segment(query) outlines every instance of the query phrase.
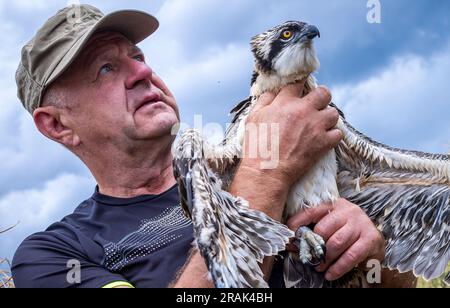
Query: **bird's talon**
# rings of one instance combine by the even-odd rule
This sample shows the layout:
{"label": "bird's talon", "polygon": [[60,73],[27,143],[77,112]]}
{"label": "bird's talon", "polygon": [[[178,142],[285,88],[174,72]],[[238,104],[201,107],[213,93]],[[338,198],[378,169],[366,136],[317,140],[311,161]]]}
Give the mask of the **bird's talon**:
{"label": "bird's talon", "polygon": [[307,264],[311,266],[311,267],[315,267],[319,266],[322,262],[323,261],[319,261],[312,263],[314,262],[309,261],[306,263],[303,264]]}
{"label": "bird's talon", "polygon": [[300,260],[303,264],[307,264],[311,266],[315,267],[319,265],[325,261],[325,257],[326,249],[325,244],[322,238],[306,227],[300,227],[296,232],[297,239],[295,242],[299,249],[299,254]]}

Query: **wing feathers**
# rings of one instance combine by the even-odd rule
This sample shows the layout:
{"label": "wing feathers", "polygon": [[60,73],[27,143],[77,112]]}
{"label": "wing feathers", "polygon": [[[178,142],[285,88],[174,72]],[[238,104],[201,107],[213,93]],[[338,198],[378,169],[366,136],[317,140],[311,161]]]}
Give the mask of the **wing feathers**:
{"label": "wing feathers", "polygon": [[[175,154],[174,166],[177,179],[181,187],[179,191],[187,196],[181,199],[187,204],[183,204],[187,211],[191,208],[195,234],[199,249],[207,264],[209,270],[217,287],[235,288],[250,287],[262,288],[267,286],[259,265],[266,256],[276,255],[280,250],[284,250],[286,245],[294,234],[285,226],[262,213],[249,208],[248,203],[244,199],[235,197],[222,189],[222,182],[218,177],[209,167],[206,160],[201,157],[204,153],[204,143],[202,138],[196,131],[188,131],[181,138],[180,143]],[[188,197],[190,189],[186,187],[191,177],[192,198]],[[189,200],[193,200],[193,204],[189,205]]]}
{"label": "wing feathers", "polygon": [[387,240],[385,265],[392,269],[397,269],[403,272],[414,271],[415,275],[430,279],[437,278],[443,274],[450,259],[450,161],[448,155],[437,155],[393,149],[375,142],[358,132],[342,119],[341,124],[346,140],[336,149],[339,165],[338,185],[342,196],[359,205],[375,222],[379,227]]}
{"label": "wing feathers", "polygon": [[450,181],[450,159],[449,155],[431,154],[415,151],[408,151],[392,148],[372,140],[355,129],[341,117],[337,127],[343,132],[344,136],[345,144],[360,157],[367,161],[380,164],[392,169],[399,170],[407,170],[419,172],[428,173],[440,178],[444,178]]}

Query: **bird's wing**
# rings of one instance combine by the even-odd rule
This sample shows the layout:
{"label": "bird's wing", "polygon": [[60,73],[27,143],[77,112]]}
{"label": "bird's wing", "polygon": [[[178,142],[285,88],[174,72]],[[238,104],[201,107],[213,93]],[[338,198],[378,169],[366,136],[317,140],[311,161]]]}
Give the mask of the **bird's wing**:
{"label": "bird's wing", "polygon": [[342,118],[338,125],[344,134],[344,140],[336,149],[339,167],[338,182],[341,196],[361,206],[382,231],[387,241],[385,264],[389,269],[397,269],[401,272],[414,271],[415,276],[421,276],[428,280],[436,278],[443,274],[450,259],[450,157],[446,155],[439,155],[408,151],[392,148],[373,141],[353,128]]}
{"label": "bird's wing", "polygon": [[204,158],[205,154],[204,141],[196,131],[192,130],[186,132],[181,138],[175,153],[174,166],[175,175],[178,182],[183,208],[192,217],[197,246],[206,263],[214,282],[217,287],[237,288],[248,287],[268,287],[258,263],[262,262],[264,257],[276,255],[283,250],[293,234],[288,228],[272,219],[261,212],[250,209],[248,203],[244,199],[234,196],[223,190],[220,178],[213,172]]}
{"label": "bird's wing", "polygon": [[213,146],[206,142],[203,145],[208,163],[215,173],[221,176],[224,183],[224,188],[228,187],[236,170],[235,169],[242,157],[242,147],[243,137],[242,133],[245,129],[245,121],[251,109],[253,101],[252,97],[249,97],[236,105],[230,113],[232,120],[226,132],[224,139],[219,145]]}
{"label": "bird's wing", "polygon": [[222,143],[224,145],[229,143],[238,136],[238,131],[241,125],[246,123],[245,121],[249,114],[254,103],[254,97],[249,97],[244,100],[240,102],[230,111],[230,116],[233,118],[228,128],[224,139]]}

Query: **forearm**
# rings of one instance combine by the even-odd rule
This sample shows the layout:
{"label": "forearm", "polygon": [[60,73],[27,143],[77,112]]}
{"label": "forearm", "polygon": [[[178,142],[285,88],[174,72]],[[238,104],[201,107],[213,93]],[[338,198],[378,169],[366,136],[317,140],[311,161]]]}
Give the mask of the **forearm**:
{"label": "forearm", "polygon": [[[264,175],[264,171],[255,169],[241,165],[237,172],[233,181],[230,187],[230,193],[236,196],[239,196],[245,199],[249,202],[251,208],[262,212],[274,219],[278,221],[281,221],[288,193],[287,185],[282,181],[270,176],[268,173]],[[266,258],[261,267],[261,268],[267,281],[271,275],[273,264],[273,258]]]}
{"label": "forearm", "polygon": [[232,195],[241,197],[248,201],[250,205],[250,208],[260,211],[272,218],[278,221],[281,221],[288,194],[288,190],[289,184],[287,184],[283,181],[271,176],[270,173],[265,171],[243,165],[241,165],[237,171],[229,190]]}
{"label": "forearm", "polygon": [[212,282],[208,278],[208,273],[205,262],[197,250],[196,250],[192,252],[191,251],[191,255],[183,269],[181,270],[179,275],[175,282],[170,287],[177,288],[213,288],[214,286]]}

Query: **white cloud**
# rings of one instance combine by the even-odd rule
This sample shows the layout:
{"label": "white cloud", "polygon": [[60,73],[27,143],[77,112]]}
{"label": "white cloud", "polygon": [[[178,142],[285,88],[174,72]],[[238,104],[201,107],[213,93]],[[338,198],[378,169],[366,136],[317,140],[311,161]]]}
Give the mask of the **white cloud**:
{"label": "white cloud", "polygon": [[[248,84],[250,84],[252,58],[249,50],[247,46],[237,46],[232,44],[220,49],[212,49],[205,51],[204,58],[187,63],[180,67],[172,66],[166,71],[167,75],[166,80],[171,85],[175,92],[187,94],[194,89],[198,91],[207,91],[212,86],[218,83],[234,83],[244,75],[244,78],[248,78]],[[212,107],[213,101],[208,107]],[[249,92],[244,94],[248,96]],[[188,106],[191,103],[187,102]]]}
{"label": "white cloud", "polygon": [[72,174],[64,174],[47,182],[40,188],[36,188],[19,191],[14,191],[5,195],[0,198],[0,213],[1,221],[0,229],[11,226],[20,220],[20,224],[17,227],[0,237],[0,256],[6,256],[10,257],[22,240],[33,233],[45,230],[51,223],[59,221],[65,216],[73,212],[76,207],[93,193],[94,184],[91,178]]}
{"label": "white cloud", "polygon": [[411,149],[433,152],[448,153],[450,144],[450,89],[448,85],[448,78],[450,70],[450,45],[444,49],[427,58],[415,55],[402,56],[395,59],[392,64],[382,70],[374,76],[357,84],[349,84],[337,86],[333,89],[334,99],[338,106],[342,107],[350,123],[358,129],[377,140],[393,146],[405,147]]}
{"label": "white cloud", "polygon": [[[198,47],[197,55],[191,57],[186,50],[189,46],[183,46],[177,39],[166,38],[164,33],[159,33],[152,39],[147,40],[142,47],[147,53],[148,63],[164,80],[176,97],[182,114],[183,121],[192,123],[194,114],[202,114],[207,122],[213,120],[223,122],[227,121],[227,114],[236,103],[249,95],[250,82],[253,63],[251,51],[248,44],[236,43],[223,44],[222,46],[212,44]],[[158,51],[159,46],[165,46],[165,52]]]}
{"label": "white cloud", "polygon": [[[66,214],[83,200],[82,193],[88,191],[92,192],[93,187],[91,178],[67,174],[54,179],[45,183],[42,190],[34,189],[12,192],[0,199],[0,211],[2,220],[10,223],[15,221],[19,221],[29,227],[34,228],[48,222],[52,218],[62,218],[61,214]],[[75,205],[73,199],[79,200]]]}
{"label": "white cloud", "polygon": [[11,112],[6,114],[4,125],[5,129],[0,134],[0,138],[3,144],[0,148],[0,159],[1,163],[0,182],[0,196],[8,190],[24,189],[38,185],[44,181],[55,177],[64,172],[82,173],[86,173],[86,169],[82,163],[76,157],[63,147],[51,141],[46,139],[38,132],[30,115],[24,111],[17,101],[17,107],[12,108]]}

